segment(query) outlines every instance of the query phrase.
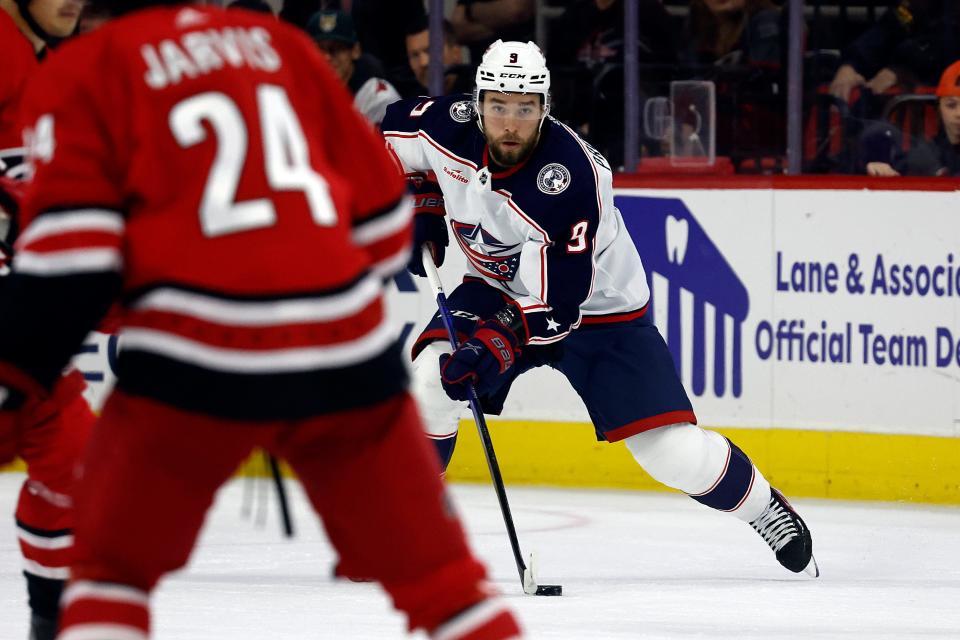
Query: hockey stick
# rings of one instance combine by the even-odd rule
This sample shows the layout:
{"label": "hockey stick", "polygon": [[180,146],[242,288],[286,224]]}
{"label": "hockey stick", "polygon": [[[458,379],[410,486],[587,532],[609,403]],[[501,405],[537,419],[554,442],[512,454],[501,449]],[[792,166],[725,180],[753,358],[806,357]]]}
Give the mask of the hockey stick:
{"label": "hockey stick", "polygon": [[265,452],[267,463],[276,488],[282,521],[283,530],[286,537],[291,538],[294,536],[293,524],[288,502],[285,486],[279,467],[277,459],[269,453]]}
{"label": "hockey stick", "polygon": [[[481,408],[480,401],[472,384],[467,383],[469,402],[482,444],[484,453],[508,535],[524,592],[529,595],[558,596],[562,594],[562,585],[538,585],[535,576],[535,556],[531,554],[529,567],[524,562],[504,485],[490,435]],[[426,274],[436,299],[437,305],[451,345],[455,349],[459,346],[452,320],[441,281],[430,250],[424,245],[421,255]]]}

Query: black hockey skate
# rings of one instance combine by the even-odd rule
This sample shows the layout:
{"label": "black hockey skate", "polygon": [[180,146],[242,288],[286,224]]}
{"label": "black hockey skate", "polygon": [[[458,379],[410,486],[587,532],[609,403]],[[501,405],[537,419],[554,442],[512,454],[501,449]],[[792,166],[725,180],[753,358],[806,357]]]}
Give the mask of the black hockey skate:
{"label": "black hockey skate", "polygon": [[773,550],[782,566],[795,573],[804,572],[813,577],[819,577],[819,569],[812,553],[812,540],[810,532],[804,522],[778,490],[771,488],[771,496],[768,504],[758,518],[750,523]]}

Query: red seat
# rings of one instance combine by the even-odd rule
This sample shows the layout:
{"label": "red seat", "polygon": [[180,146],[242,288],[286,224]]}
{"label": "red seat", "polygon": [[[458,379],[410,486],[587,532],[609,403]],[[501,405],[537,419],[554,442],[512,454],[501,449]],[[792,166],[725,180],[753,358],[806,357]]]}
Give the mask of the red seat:
{"label": "red seat", "polygon": [[649,175],[654,174],[710,175],[734,175],[734,167],[729,157],[717,156],[713,165],[703,165],[687,164],[681,159],[677,160],[667,157],[642,157],[639,162],[635,174]]}

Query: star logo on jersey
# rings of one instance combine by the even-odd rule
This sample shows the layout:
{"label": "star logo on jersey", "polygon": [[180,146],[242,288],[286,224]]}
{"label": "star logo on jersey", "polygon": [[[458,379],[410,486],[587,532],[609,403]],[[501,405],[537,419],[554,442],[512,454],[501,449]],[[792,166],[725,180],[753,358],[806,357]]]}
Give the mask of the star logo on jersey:
{"label": "star logo on jersey", "polygon": [[550,317],[546,317],[547,329],[549,331],[559,331],[560,324]]}
{"label": "star logo on jersey", "polygon": [[481,274],[492,279],[503,281],[511,281],[515,278],[519,265],[520,257],[519,244],[508,245],[502,242],[484,229],[481,224],[474,225],[453,221],[454,235],[468,259]]}

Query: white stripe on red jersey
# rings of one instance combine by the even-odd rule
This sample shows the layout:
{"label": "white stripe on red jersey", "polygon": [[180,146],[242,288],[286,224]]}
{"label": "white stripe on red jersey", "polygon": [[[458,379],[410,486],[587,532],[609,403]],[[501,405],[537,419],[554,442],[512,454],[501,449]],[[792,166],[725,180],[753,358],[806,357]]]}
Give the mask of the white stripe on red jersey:
{"label": "white stripe on red jersey", "polygon": [[119,272],[123,266],[123,256],[118,248],[91,248],[89,249],[75,249],[45,252],[21,251],[16,254],[14,260],[14,269],[22,274],[45,277],[54,277],[87,273]]}
{"label": "white stripe on red jersey", "polygon": [[390,212],[376,217],[367,221],[361,221],[356,223],[352,231],[352,240],[360,246],[366,246],[383,239],[402,230],[412,220],[412,199],[406,195]]}
{"label": "white stripe on red jersey", "polygon": [[396,340],[396,332],[392,324],[383,318],[374,329],[359,338],[326,346],[299,347],[267,350],[232,349],[214,346],[161,330],[130,327],[122,329],[120,335],[120,351],[137,350],[152,353],[185,363],[223,372],[250,374],[293,372],[338,368],[362,363],[383,352]]}
{"label": "white stripe on red jersey", "polygon": [[169,287],[158,288],[145,294],[132,305],[134,311],[157,311],[180,314],[228,326],[267,327],[299,323],[326,322],[344,319],[361,311],[380,297],[383,292],[382,280],[372,273],[344,292],[317,298],[301,298],[267,301],[247,301],[222,299],[186,290]]}
{"label": "white stripe on red jersey", "polygon": [[41,239],[81,232],[96,232],[114,234],[119,237],[123,235],[125,228],[125,223],[121,213],[104,209],[83,209],[70,212],[60,212],[41,215],[35,220],[23,231],[18,240],[18,247],[25,249],[29,248],[30,244]]}

